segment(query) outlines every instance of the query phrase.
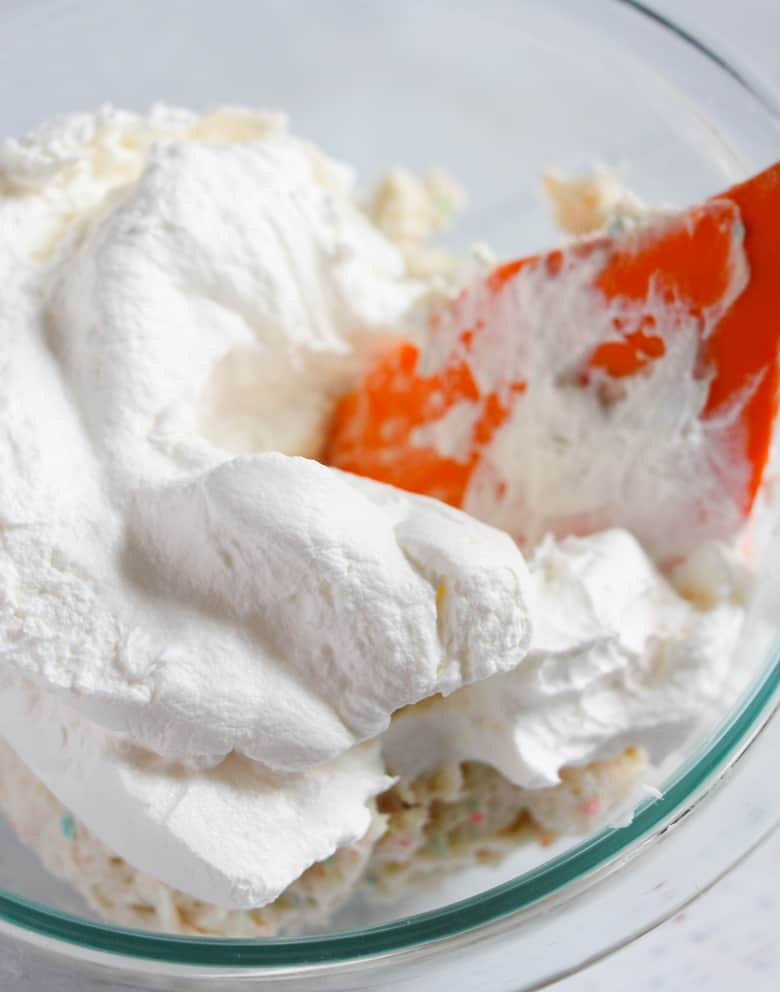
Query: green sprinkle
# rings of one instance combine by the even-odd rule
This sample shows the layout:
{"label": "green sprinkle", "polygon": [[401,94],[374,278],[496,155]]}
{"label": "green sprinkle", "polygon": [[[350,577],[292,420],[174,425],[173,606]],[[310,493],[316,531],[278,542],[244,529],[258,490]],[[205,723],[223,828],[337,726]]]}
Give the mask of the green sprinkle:
{"label": "green sprinkle", "polygon": [[378,882],[377,876],[373,874],[368,874],[365,878],[366,883],[373,886],[377,884]]}
{"label": "green sprinkle", "polygon": [[75,834],[75,822],[73,817],[69,814],[64,814],[60,819],[60,827],[63,835],[68,839],[72,839]]}
{"label": "green sprinkle", "polygon": [[438,195],[435,200],[435,208],[437,211],[441,220],[446,221],[450,219],[455,213],[455,206],[452,200],[448,197],[444,195]]}
{"label": "green sprinkle", "polygon": [[449,845],[445,836],[441,835],[437,835],[428,841],[423,850],[423,853],[428,856],[439,856],[446,855],[449,850]]}
{"label": "green sprinkle", "polygon": [[478,806],[478,802],[473,799],[469,799],[466,804],[468,810],[473,811],[477,810]]}

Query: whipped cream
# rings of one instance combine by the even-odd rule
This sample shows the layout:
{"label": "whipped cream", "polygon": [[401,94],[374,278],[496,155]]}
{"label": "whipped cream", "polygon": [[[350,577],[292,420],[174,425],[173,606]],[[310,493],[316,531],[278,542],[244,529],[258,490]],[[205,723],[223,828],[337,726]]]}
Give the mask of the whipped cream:
{"label": "whipped cream", "polygon": [[[689,604],[664,581],[630,535],[615,530],[583,541],[542,542],[529,569],[511,537],[459,510],[315,463],[333,404],[395,333],[418,334],[416,311],[442,287],[427,276],[419,232],[441,223],[427,198],[442,182],[419,188],[398,177],[361,212],[350,171],[288,133],[282,116],[229,108],[201,116],[160,106],[144,116],[111,110],[62,118],[0,148],[0,543],[0,706],[4,734],[23,760],[99,839],[134,866],[196,897],[232,909],[269,903],[311,864],[358,840],[370,824],[372,798],[390,784],[383,764],[406,776],[461,757],[486,761],[523,786],[552,784],[561,768],[657,736],[668,742],[717,693],[741,612],[735,569],[720,568],[718,589],[699,590],[711,569],[706,555],[678,573]],[[581,391],[568,399],[563,388],[538,393],[495,440],[496,458],[516,471],[508,495],[558,519],[592,498],[596,522],[604,491],[635,501],[637,527],[661,477],[647,424],[611,419]],[[647,378],[647,406],[660,409],[672,389],[685,391],[685,411],[699,410],[704,394],[686,351],[663,384]],[[438,426],[437,441],[455,453],[471,412],[466,408]],[[649,463],[623,486],[625,451],[642,443]],[[557,412],[583,429],[565,440],[568,475],[556,438]],[[588,475],[592,451],[611,444],[616,467]],[[399,216],[408,201],[424,204],[427,215],[416,225]],[[484,516],[480,484],[478,479],[466,508]],[[404,233],[407,257],[377,227]]]}
{"label": "whipped cream", "polygon": [[139,870],[203,900],[225,908],[250,908],[270,903],[311,864],[329,857],[337,848],[356,843],[367,832],[372,818],[367,802],[394,781],[385,774],[377,743],[366,744],[305,772],[292,775],[279,774],[235,753],[208,770],[193,770],[140,749],[88,721],[57,698],[7,671],[0,673],[0,704],[5,738],[34,773],[111,849]]}
{"label": "whipped cream", "polygon": [[0,325],[0,541],[0,655],[5,736],[32,769],[104,842],[134,865],[205,900],[236,908],[268,903],[311,863],[356,840],[368,826],[370,798],[388,785],[375,744],[356,746],[382,732],[397,708],[517,666],[528,649],[530,581],[524,559],[508,536],[434,501],[347,476],[296,455],[317,453],[334,398],[352,384],[372,354],[396,329],[425,287],[407,275],[404,258],[355,205],[351,173],[288,133],[281,117],[228,109],[201,117],[159,107],[146,116],[109,111],[60,119],[0,149],[0,270],[4,285]]}
{"label": "whipped cream", "polygon": [[[303,770],[385,730],[392,712],[406,704],[515,667],[526,654],[530,632],[527,607],[530,588],[524,559],[509,537],[439,503],[326,468],[312,461],[270,453],[231,459],[209,473],[138,496],[129,518],[144,574],[155,577],[157,617],[147,616],[147,634],[172,622],[177,634],[168,638],[165,670],[155,666],[155,655],[138,646],[133,663],[149,695],[141,709],[115,692],[115,714],[126,701],[125,727],[164,753],[225,753],[232,748],[282,770]],[[105,670],[97,659],[92,675],[96,694]],[[213,686],[216,669],[226,676]]]}
{"label": "whipped cream", "polygon": [[[351,482],[314,463],[265,454],[231,462],[235,450],[306,446],[322,432],[327,404],[414,298],[415,284],[404,278],[402,258],[354,206],[345,173],[275,126],[259,140],[243,142],[247,116],[239,115],[238,142],[231,141],[232,116],[222,114],[221,144],[180,137],[180,114],[173,138],[151,144],[138,179],[113,190],[73,220],[48,265],[21,253],[6,224],[30,213],[30,243],[42,196],[65,209],[73,146],[85,125],[78,119],[59,173],[49,167],[43,191],[1,201],[0,228],[8,287],[3,359],[7,406],[0,456],[5,467],[1,508],[7,530],[1,573],[7,617],[0,631],[1,657],[22,673],[63,694],[92,719],[161,754],[214,762],[234,749],[279,770],[302,770],[382,731],[395,708],[517,664],[528,640],[524,562],[507,537],[426,501]],[[248,379],[236,390],[230,370],[235,365]],[[142,141],[123,117],[130,144]],[[248,419],[263,433],[247,435]],[[101,188],[109,186],[102,160]],[[462,629],[453,634],[450,612]]]}
{"label": "whipped cream", "polygon": [[709,720],[729,679],[731,658],[743,620],[747,577],[728,550],[712,543],[679,566],[678,577],[687,594],[703,605],[699,608],[681,596],[657,570],[630,533],[612,529],[586,538],[546,539],[530,561],[534,590],[533,634],[530,653],[517,670],[468,687],[444,699],[411,708],[398,715],[382,741],[389,769],[409,779],[449,761],[477,760],[490,764],[515,784],[533,789],[557,784],[561,768],[616,754],[627,745],[642,745],[656,762],[664,759]]}

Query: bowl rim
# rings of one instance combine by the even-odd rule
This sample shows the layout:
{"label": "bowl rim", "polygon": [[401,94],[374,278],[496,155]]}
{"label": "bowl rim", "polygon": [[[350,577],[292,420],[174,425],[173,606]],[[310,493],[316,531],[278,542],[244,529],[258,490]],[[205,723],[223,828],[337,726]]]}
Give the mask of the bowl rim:
{"label": "bowl rim", "polygon": [[[780,705],[780,641],[774,645],[762,670],[714,731],[665,782],[663,795],[645,800],[637,809],[629,825],[605,828],[557,856],[507,882],[449,905],[368,928],[319,936],[285,937],[270,939],[164,935],[93,921],[57,910],[0,888],[0,930],[67,954],[67,946],[78,947],[97,960],[127,960],[190,967],[267,975],[316,973],[350,962],[366,963],[394,957],[430,945],[451,947],[458,939],[526,915],[549,905],[552,900],[575,896],[604,876],[609,867],[624,864],[644,850],[648,842],[673,828],[706,796],[763,730]],[[728,75],[780,125],[780,100],[684,27],[640,0],[608,0],[616,7],[631,11],[669,33]]]}
{"label": "bowl rim", "polygon": [[457,939],[545,908],[557,897],[574,898],[607,874],[611,866],[622,867],[647,848],[647,844],[674,829],[707,796],[768,725],[780,706],[780,639],[776,640],[762,671],[706,743],[699,746],[665,783],[663,795],[645,800],[637,809],[630,824],[605,828],[557,856],[511,880],[446,906],[369,928],[319,936],[286,937],[264,940],[249,938],[219,938],[157,934],[88,920],[55,910],[0,889],[0,927],[19,936],[26,930],[37,944],[51,948],[64,943],[94,952],[95,961],[108,957],[192,967],[257,972],[268,977],[282,973],[309,974],[352,962],[368,964],[433,944],[451,946]]}
{"label": "bowl rim", "polygon": [[769,88],[727,59],[700,38],[667,15],[655,9],[642,0],[612,0],[617,4],[635,11],[663,28],[705,57],[708,61],[722,70],[736,82],[749,94],[762,105],[763,109],[776,119],[780,119],[780,95]]}

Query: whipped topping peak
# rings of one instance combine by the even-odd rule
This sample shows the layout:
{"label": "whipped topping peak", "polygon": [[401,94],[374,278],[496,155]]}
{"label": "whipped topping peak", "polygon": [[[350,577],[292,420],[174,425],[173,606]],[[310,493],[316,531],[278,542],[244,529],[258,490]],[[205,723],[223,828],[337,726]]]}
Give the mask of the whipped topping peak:
{"label": "whipped topping peak", "polygon": [[508,537],[442,505],[354,480],[305,459],[270,453],[234,456],[271,447],[314,453],[333,402],[420,292],[398,251],[355,206],[350,174],[286,132],[279,121],[228,110],[201,120],[158,110],[145,119],[119,114],[59,121],[42,138],[6,146],[0,166],[12,192],[0,200],[0,262],[6,299],[0,344],[7,408],[0,437],[0,515],[6,527],[0,577],[4,601],[0,656],[21,674],[58,693],[92,720],[158,753],[199,763],[217,761],[234,749],[277,770],[304,770],[382,731],[396,708],[516,666],[526,652],[529,633],[526,566]]}
{"label": "whipped topping peak", "polygon": [[153,145],[137,182],[119,191],[90,219],[56,273],[49,298],[50,341],[76,396],[92,438],[115,469],[136,476],[164,471],[154,460],[161,447],[181,458],[198,438],[235,452],[281,448],[291,454],[317,455],[331,403],[359,371],[361,351],[399,320],[416,295],[415,283],[403,278],[403,263],[399,252],[376,231],[354,205],[346,186],[322,181],[309,155],[289,136],[273,134],[260,142],[223,145],[169,141]]}
{"label": "whipped topping peak", "polygon": [[[199,739],[204,753],[238,750],[279,769],[306,768],[384,730],[393,711],[409,703],[515,667],[527,651],[529,583],[525,563],[509,537],[439,503],[331,470],[311,461],[270,453],[233,459],[194,479],[137,495],[131,518],[132,532],[144,561],[137,567],[157,580],[158,622],[168,627],[169,674],[148,671],[147,681],[156,687],[143,709],[133,716],[133,732],[160,751],[176,750]],[[224,672],[225,682],[209,691],[215,669]]]}
{"label": "whipped topping peak", "polygon": [[645,746],[655,761],[663,759],[704,723],[728,682],[731,658],[744,616],[744,576],[735,568],[728,551],[715,543],[707,546],[707,560],[718,576],[720,596],[713,600],[713,572],[702,571],[699,551],[678,572],[687,594],[705,605],[698,609],[674,590],[627,531],[610,530],[585,538],[542,541],[530,564],[534,594],[532,647],[523,663],[514,671],[462,689],[446,699],[399,714],[383,740],[389,769],[410,778],[448,761],[478,760],[492,765],[519,786],[535,788],[557,784],[561,768],[615,754],[628,744]]}

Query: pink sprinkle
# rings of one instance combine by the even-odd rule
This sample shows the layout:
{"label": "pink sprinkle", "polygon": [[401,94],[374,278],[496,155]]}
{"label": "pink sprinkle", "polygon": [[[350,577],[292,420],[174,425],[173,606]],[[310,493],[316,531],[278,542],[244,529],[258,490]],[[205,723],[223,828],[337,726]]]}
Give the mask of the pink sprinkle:
{"label": "pink sprinkle", "polygon": [[472,812],[468,818],[470,823],[474,825],[480,825],[484,823],[485,819],[485,815],[480,812]]}
{"label": "pink sprinkle", "polygon": [[411,838],[403,836],[397,839],[396,843],[398,847],[403,848],[408,848],[411,844]]}
{"label": "pink sprinkle", "polygon": [[598,815],[601,810],[601,801],[599,797],[594,797],[582,803],[580,807],[580,812],[584,815],[589,817]]}

